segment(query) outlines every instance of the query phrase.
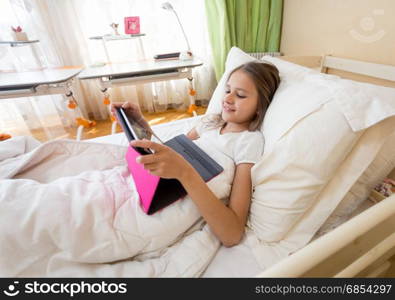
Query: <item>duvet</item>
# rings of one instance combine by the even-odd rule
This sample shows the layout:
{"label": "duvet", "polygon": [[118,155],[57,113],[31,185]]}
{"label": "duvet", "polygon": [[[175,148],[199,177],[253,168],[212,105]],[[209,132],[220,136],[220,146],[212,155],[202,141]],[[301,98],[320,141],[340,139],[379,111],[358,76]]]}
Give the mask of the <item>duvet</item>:
{"label": "duvet", "polygon": [[[201,275],[221,245],[204,222],[192,200],[187,196],[151,216],[146,215],[141,209],[134,183],[127,169],[124,159],[126,148],[122,146],[66,140],[60,140],[41,144],[31,138],[19,137],[0,142],[0,276],[81,277],[193,277]],[[199,145],[224,167],[225,171],[208,183],[209,188],[221,199],[226,200],[230,192],[234,169],[233,161],[201,141]]]}

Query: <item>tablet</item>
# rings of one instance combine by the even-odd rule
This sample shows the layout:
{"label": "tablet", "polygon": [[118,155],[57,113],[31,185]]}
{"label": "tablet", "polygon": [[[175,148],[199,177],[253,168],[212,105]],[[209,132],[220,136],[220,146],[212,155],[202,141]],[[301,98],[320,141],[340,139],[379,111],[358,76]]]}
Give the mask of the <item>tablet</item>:
{"label": "tablet", "polygon": [[[128,117],[124,109],[122,108],[115,107],[116,116],[119,123],[127,137],[128,141],[130,142],[134,140],[140,140],[145,139],[150,140],[150,133],[142,126],[132,118]],[[152,154],[153,152],[149,149],[138,147],[133,148],[142,155],[147,154]]]}

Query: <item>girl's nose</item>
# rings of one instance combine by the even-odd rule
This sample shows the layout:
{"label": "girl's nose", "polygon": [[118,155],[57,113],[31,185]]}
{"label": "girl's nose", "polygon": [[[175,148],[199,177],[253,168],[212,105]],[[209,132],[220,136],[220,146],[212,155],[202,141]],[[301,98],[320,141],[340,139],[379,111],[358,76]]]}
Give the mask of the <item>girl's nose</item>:
{"label": "girl's nose", "polygon": [[227,95],[226,93],[225,99],[224,99],[226,103],[232,104],[233,102],[234,104],[234,97],[233,93],[228,93]]}

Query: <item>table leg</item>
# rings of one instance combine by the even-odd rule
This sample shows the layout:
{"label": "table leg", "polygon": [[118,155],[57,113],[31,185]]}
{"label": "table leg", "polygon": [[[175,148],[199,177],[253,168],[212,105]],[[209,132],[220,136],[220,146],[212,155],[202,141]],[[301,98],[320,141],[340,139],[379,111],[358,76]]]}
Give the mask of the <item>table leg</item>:
{"label": "table leg", "polygon": [[[81,115],[81,112],[71,90],[72,89],[68,89],[65,94],[65,95],[68,99],[68,108],[73,110],[78,109],[78,114]],[[78,126],[76,138],[77,141],[80,141],[82,136],[84,127],[82,123],[81,123],[83,118],[79,117],[80,118],[76,118],[75,120]]]}
{"label": "table leg", "polygon": [[79,125],[77,130],[77,134],[76,139],[78,141],[80,141],[82,136],[84,127],[83,125]]}
{"label": "table leg", "polygon": [[108,64],[111,63],[108,51],[106,44],[105,38],[103,36],[102,42],[106,57],[107,62],[106,60],[107,65]]}
{"label": "table leg", "polygon": [[188,113],[192,114],[193,116],[197,116],[197,111],[196,113],[197,108],[195,102],[196,94],[196,90],[194,89],[193,80],[193,76],[187,78],[189,82],[189,90],[188,92],[190,101],[190,105],[188,109]]}
{"label": "table leg", "polygon": [[31,44],[31,49],[38,68],[42,68],[43,67],[41,63],[39,55],[35,44]]}
{"label": "table leg", "polygon": [[141,37],[138,37],[139,46],[141,54],[140,52],[140,54],[143,60],[147,59],[146,58],[145,52],[143,44]]}
{"label": "table leg", "polygon": [[[112,122],[111,129],[111,133],[112,135],[116,133],[116,126],[117,122],[116,120],[111,113],[111,103],[110,96],[107,91],[109,89],[105,88],[101,88],[101,92],[103,93],[103,104],[107,106],[110,116],[110,118]],[[99,83],[100,85],[100,82]]]}

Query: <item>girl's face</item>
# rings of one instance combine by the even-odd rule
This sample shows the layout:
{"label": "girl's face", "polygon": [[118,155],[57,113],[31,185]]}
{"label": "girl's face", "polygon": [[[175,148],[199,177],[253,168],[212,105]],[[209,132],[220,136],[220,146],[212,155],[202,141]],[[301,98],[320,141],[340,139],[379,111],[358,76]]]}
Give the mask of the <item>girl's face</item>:
{"label": "girl's face", "polygon": [[258,99],[258,92],[252,79],[242,70],[236,70],[230,77],[227,83],[223,102],[222,119],[228,123],[230,122],[248,126],[250,122],[254,117],[257,111]]}

